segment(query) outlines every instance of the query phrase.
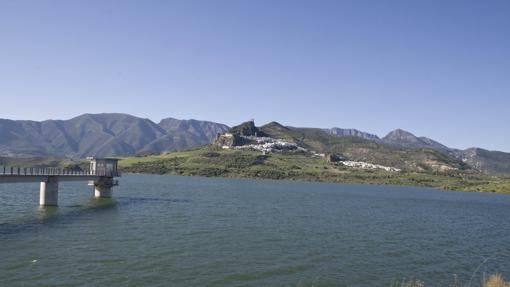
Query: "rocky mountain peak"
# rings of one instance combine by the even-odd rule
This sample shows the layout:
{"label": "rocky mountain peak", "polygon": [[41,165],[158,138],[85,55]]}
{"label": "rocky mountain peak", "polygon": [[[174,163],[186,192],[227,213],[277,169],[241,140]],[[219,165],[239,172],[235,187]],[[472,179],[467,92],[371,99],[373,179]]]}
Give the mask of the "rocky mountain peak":
{"label": "rocky mountain peak", "polygon": [[410,132],[406,131],[402,129],[395,129],[387,134],[383,139],[383,140],[388,141],[402,141],[402,140],[415,142],[419,140],[418,139],[415,135]]}
{"label": "rocky mountain peak", "polygon": [[260,129],[256,127],[254,121],[248,121],[236,126],[235,126],[229,129],[230,133],[242,136],[257,136],[261,137],[266,136]]}
{"label": "rocky mountain peak", "polygon": [[382,140],[383,143],[395,146],[407,148],[423,148],[436,150],[444,153],[448,154],[452,153],[452,150],[446,146],[438,142],[426,137],[417,137],[410,132],[401,129],[397,129],[387,134]]}

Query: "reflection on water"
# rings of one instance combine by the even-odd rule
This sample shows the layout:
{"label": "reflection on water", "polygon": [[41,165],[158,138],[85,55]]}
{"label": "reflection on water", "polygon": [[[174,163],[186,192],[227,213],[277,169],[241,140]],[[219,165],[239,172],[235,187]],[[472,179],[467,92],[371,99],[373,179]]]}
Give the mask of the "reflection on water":
{"label": "reflection on water", "polygon": [[116,198],[99,198],[91,197],[90,199],[89,197],[88,206],[90,208],[108,208],[112,207],[117,203],[115,199]]}
{"label": "reflection on water", "polygon": [[37,217],[39,221],[43,221],[48,219],[52,217],[57,215],[59,211],[59,208],[55,206],[39,206],[38,209],[39,212],[37,213],[38,217]]}
{"label": "reflection on water", "polygon": [[5,222],[0,225],[0,234],[11,234],[23,232],[36,231],[42,227],[60,223],[61,222],[70,222],[74,220],[79,220],[80,217],[87,216],[106,210],[114,208],[116,204],[115,199],[97,199],[93,198],[88,200],[85,205],[55,206],[36,206],[37,211],[34,218],[22,217],[13,222]]}
{"label": "reflection on water", "polygon": [[138,175],[128,175],[122,178],[123,186],[114,189],[114,197],[110,199],[92,198],[86,186],[78,183],[62,183],[59,194],[59,207],[38,208],[38,188],[31,185],[0,185],[0,286],[81,285],[132,286],[298,286],[387,286],[396,279],[416,277],[433,286],[448,285],[456,273],[465,283],[474,274],[473,282],[478,282],[483,273],[501,272],[510,277],[510,207],[510,196],[439,191],[419,188],[221,179]]}
{"label": "reflection on water", "polygon": [[176,199],[164,198],[138,197],[128,197],[122,196],[118,198],[125,201],[134,202],[163,202],[182,203],[190,203],[191,201],[192,200],[186,199]]}

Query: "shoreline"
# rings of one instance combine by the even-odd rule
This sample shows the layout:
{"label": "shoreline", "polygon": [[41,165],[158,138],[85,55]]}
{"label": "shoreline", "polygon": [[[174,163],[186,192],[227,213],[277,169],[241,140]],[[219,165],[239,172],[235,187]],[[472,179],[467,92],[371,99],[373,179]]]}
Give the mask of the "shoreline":
{"label": "shoreline", "polygon": [[297,177],[292,177],[278,178],[249,176],[237,174],[227,174],[211,176],[212,175],[194,174],[183,174],[170,172],[166,173],[136,172],[128,171],[123,172],[127,174],[144,175],[176,176],[210,178],[229,179],[242,179],[268,181],[287,181],[291,182],[314,183],[343,184],[368,185],[373,186],[388,186],[403,187],[424,188],[428,188],[443,191],[468,192],[473,193],[492,193],[510,195],[510,191],[475,190],[471,189],[449,188],[425,184],[420,185],[394,182],[376,182],[359,180],[359,181],[351,180],[353,181],[348,181],[321,179],[316,179]]}

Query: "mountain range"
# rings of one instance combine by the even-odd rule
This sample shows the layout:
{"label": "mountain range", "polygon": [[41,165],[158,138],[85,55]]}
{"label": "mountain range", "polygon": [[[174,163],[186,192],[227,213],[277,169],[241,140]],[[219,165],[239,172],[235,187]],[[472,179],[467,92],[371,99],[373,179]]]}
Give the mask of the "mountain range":
{"label": "mountain range", "polygon": [[158,125],[150,120],[124,114],[85,114],[68,120],[18,121],[0,119],[0,156],[54,156],[69,157],[134,155],[144,153],[156,153],[164,151],[186,149],[207,144],[219,134],[229,128],[225,125],[206,121],[188,120],[178,120],[171,118],[163,119]]}
{"label": "mountain range", "polygon": [[353,129],[344,129],[335,128],[324,130],[332,135],[352,135],[376,142],[377,143],[407,149],[428,149],[437,151],[449,156],[452,156],[458,159],[477,170],[493,174],[510,174],[510,153],[498,151],[492,151],[480,148],[470,148],[463,150],[448,147],[432,139],[425,137],[418,137],[411,133],[401,129],[397,129],[390,132],[384,137],[380,138],[375,135]]}
{"label": "mountain range", "polygon": [[[111,156],[134,155],[187,149],[211,143],[218,135],[230,129],[227,125],[206,121],[166,118],[157,123],[150,120],[126,114],[107,113],[103,114],[85,114],[68,120],[22,121],[0,119],[0,156],[15,157],[43,157],[56,156],[60,157]],[[411,133],[400,129],[395,130],[380,139],[377,135],[353,129],[333,128],[329,129],[289,127],[273,122],[261,127],[260,131],[265,134],[294,141],[318,152],[339,152],[352,159],[368,161],[387,165],[404,166],[413,166],[418,169],[433,166],[439,169],[452,167],[458,168],[464,165],[484,172],[496,174],[510,174],[510,153],[474,148],[460,150],[448,147],[427,137],[418,137]]]}

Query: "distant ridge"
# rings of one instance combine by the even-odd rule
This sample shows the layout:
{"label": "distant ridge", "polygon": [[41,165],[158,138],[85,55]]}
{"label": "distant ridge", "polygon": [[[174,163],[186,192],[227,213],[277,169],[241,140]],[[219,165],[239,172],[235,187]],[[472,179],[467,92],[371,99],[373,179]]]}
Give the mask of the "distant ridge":
{"label": "distant ridge", "polygon": [[0,119],[0,156],[62,156],[71,157],[132,155],[142,153],[157,153],[170,150],[186,149],[206,144],[212,141],[218,133],[229,128],[225,125],[206,121],[166,119],[157,124],[148,119],[141,118],[126,114],[112,113],[102,114],[84,114],[68,120],[26,121],[16,121],[4,119]]}
{"label": "distant ridge", "polygon": [[371,140],[379,140],[379,137],[376,135],[354,129],[346,129],[335,127],[330,129],[325,129],[323,130],[332,135],[341,136],[354,136],[363,138]]}
{"label": "distant ridge", "polygon": [[420,149],[428,149],[435,150],[447,155],[452,155],[459,159],[473,168],[483,172],[494,174],[510,174],[510,153],[508,153],[497,151],[491,151],[479,148],[471,148],[464,150],[460,150],[448,147],[438,142],[426,137],[417,137],[413,134],[407,131],[400,129],[396,129],[385,136],[381,141],[386,144],[405,148]]}

